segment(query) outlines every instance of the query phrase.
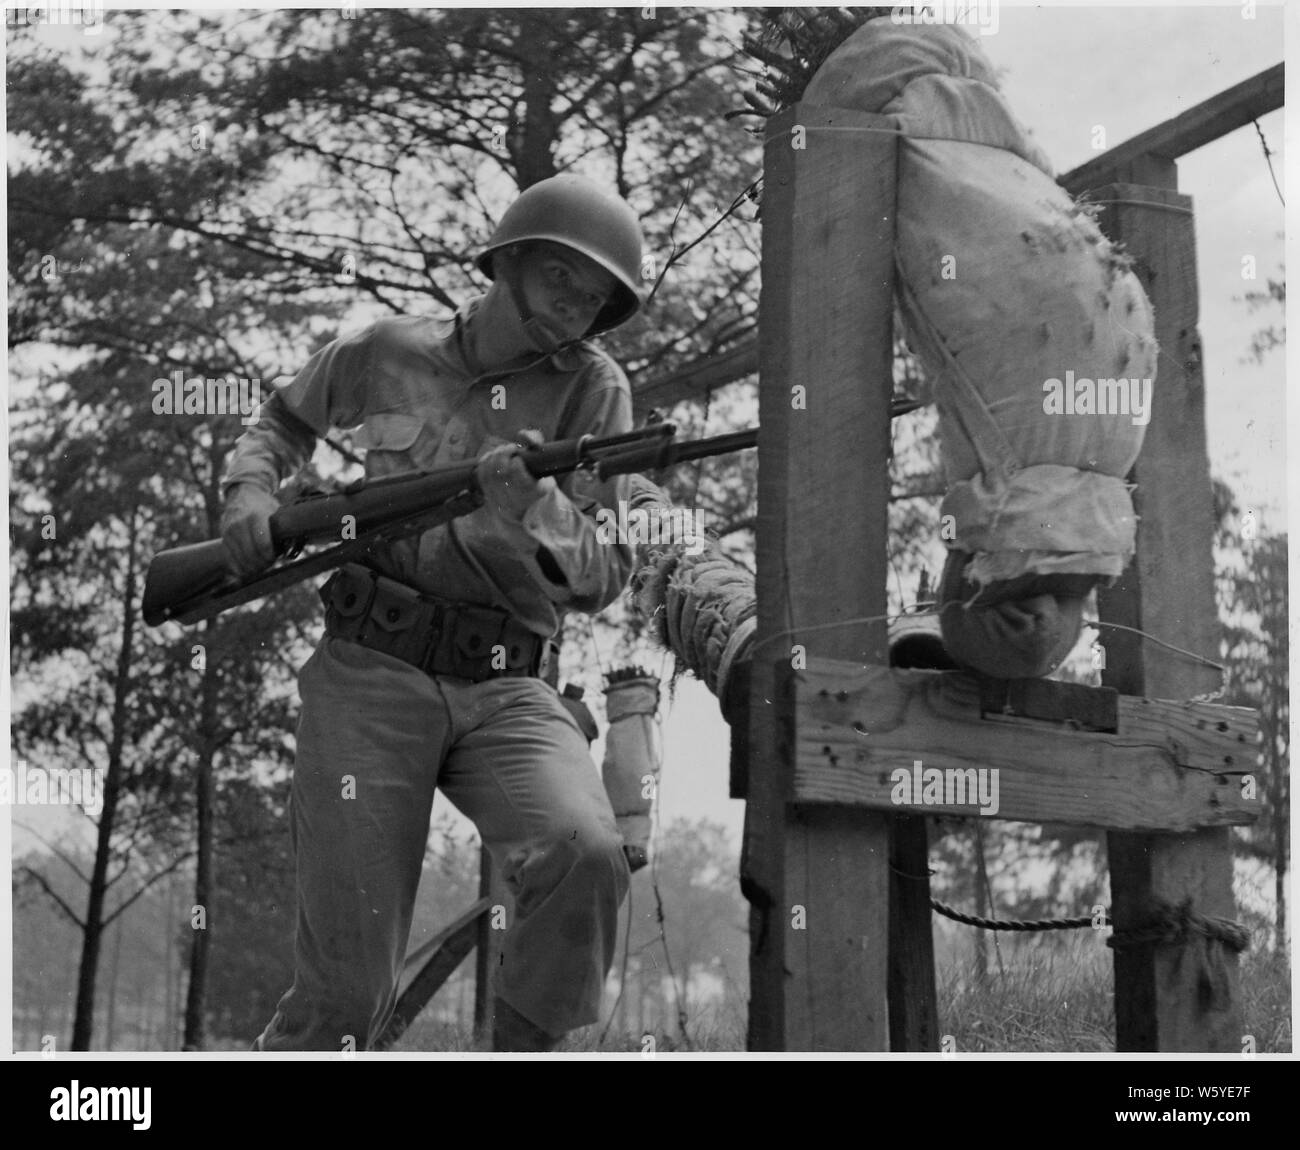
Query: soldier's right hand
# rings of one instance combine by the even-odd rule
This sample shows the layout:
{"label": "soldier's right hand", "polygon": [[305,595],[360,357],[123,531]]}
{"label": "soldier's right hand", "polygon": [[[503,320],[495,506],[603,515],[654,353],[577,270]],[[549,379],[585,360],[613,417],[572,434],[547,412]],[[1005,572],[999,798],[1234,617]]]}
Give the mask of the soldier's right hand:
{"label": "soldier's right hand", "polygon": [[275,559],[275,550],[269,521],[272,514],[279,508],[279,504],[273,496],[250,484],[240,483],[231,488],[227,494],[221,521],[221,532],[233,574],[241,576],[252,575],[269,565]]}

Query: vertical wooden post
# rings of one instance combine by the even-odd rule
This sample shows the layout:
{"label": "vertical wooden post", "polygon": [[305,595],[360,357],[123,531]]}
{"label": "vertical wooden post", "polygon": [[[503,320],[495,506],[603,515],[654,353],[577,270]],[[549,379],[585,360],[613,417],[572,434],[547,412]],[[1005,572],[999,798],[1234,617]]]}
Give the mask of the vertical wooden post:
{"label": "vertical wooden post", "polygon": [[[1175,162],[1144,155],[1125,176],[1139,182],[1108,185],[1089,197],[1107,205],[1101,222],[1110,237],[1123,243],[1153,304],[1160,350],[1151,419],[1133,477],[1139,522],[1136,560],[1115,587],[1098,595],[1101,620],[1140,629],[1176,646],[1217,660],[1220,637],[1212,574],[1212,501],[1207,451],[1192,207],[1190,197],[1178,194]],[[1187,945],[1120,949],[1115,954],[1117,1049],[1123,1051],[1240,1052],[1243,1038],[1236,956],[1225,950],[1219,994],[1207,999],[1198,941]],[[1107,838],[1116,933],[1147,922],[1155,899],[1178,905],[1189,899],[1199,914],[1234,918],[1230,832],[1223,827],[1182,835],[1110,833]],[[1218,675],[1210,668],[1128,632],[1101,629],[1106,656],[1104,682],[1126,694],[1185,699],[1218,687]]]}
{"label": "vertical wooden post", "polygon": [[927,820],[919,815],[898,815],[890,817],[891,853],[888,992],[890,1049],[896,1051],[938,1051],[940,1038],[937,1008],[932,914],[930,896]]}
{"label": "vertical wooden post", "polygon": [[[500,957],[505,931],[493,929],[494,912],[490,911],[479,919],[475,966],[474,1031],[481,1041],[490,1038],[493,1022],[494,978],[500,963]],[[508,911],[511,906],[509,894],[486,848],[481,848],[479,898],[491,898],[493,905],[505,905]]]}
{"label": "vertical wooden post", "polygon": [[889,1047],[886,1010],[890,837],[886,815],[847,808],[795,806],[787,801],[791,773],[788,701],[779,680],[807,654],[886,664],[886,624],[845,621],[886,613],[886,551],[897,138],[888,118],[834,108],[797,106],[768,122],[763,198],[758,567],[759,628],[750,709],[752,739],[741,885],[751,903],[751,1007],[748,1046],[755,1050],[884,1050]]}

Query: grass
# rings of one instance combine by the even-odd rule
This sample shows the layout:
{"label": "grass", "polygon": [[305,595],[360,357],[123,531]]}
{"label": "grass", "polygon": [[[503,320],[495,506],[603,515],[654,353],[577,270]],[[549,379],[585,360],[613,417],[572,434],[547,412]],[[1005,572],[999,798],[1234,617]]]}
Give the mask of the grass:
{"label": "grass", "polygon": [[[1058,1052],[1111,1053],[1115,1052],[1112,953],[1089,931],[1047,944],[1021,939],[1001,940],[1002,964],[990,947],[988,976],[981,986],[971,975],[969,964],[948,964],[936,974],[940,1033],[952,1036],[957,1052]],[[1286,1053],[1292,1050],[1291,978],[1289,960],[1285,953],[1248,951],[1240,959],[1241,1006],[1246,1034],[1253,1036],[1257,1053]],[[652,1028],[656,1051],[743,1051],[746,1021],[739,1009],[695,1012],[687,1026],[689,1043],[660,1027]],[[449,1024],[418,1019],[394,1050],[467,1052],[487,1050],[464,1029]],[[610,1034],[602,1045],[599,1025],[569,1035],[559,1052],[643,1052],[640,1038]]]}
{"label": "grass", "polygon": [[[987,980],[979,986],[966,969],[950,967],[938,975],[938,1004],[941,1032],[951,1035],[959,1052],[1115,1052],[1115,1026],[1112,955],[1089,931],[1085,935],[1048,948],[1002,943],[1003,967],[992,954]],[[1239,980],[1244,1033],[1253,1036],[1257,1053],[1281,1053],[1292,1051],[1290,964],[1286,954],[1247,952],[1241,959]]]}
{"label": "grass", "polygon": [[[713,1010],[706,1007],[692,1015],[687,1025],[687,1037],[684,1041],[674,1026],[670,1032],[661,1027],[651,1027],[646,1031],[654,1038],[654,1052],[718,1051],[743,1051],[745,1047],[746,1018],[740,1010]],[[392,1049],[398,1051],[481,1052],[491,1050],[486,1040],[476,1040],[468,1028],[418,1018]],[[642,1037],[611,1032],[602,1040],[603,1023],[571,1033],[557,1049],[557,1053],[646,1053]]]}

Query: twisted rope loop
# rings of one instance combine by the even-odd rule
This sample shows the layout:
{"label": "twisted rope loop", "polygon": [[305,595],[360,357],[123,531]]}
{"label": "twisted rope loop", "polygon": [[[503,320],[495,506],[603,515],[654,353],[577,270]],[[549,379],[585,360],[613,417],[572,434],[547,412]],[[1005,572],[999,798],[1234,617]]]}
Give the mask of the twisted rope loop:
{"label": "twisted rope loop", "polygon": [[[1224,948],[1239,954],[1249,947],[1249,933],[1240,923],[1223,917],[1203,915],[1193,909],[1190,897],[1177,905],[1159,899],[1147,923],[1140,926],[1115,932],[1105,942],[1118,952],[1144,946],[1180,946],[1196,965],[1198,1001],[1203,1010],[1225,1010],[1231,999],[1231,988]],[[931,908],[949,919],[984,929],[1023,932],[1033,932],[1094,926],[1114,926],[1109,912],[1097,924],[1091,915],[1062,919],[1026,920],[997,920],[961,913],[931,898]]]}

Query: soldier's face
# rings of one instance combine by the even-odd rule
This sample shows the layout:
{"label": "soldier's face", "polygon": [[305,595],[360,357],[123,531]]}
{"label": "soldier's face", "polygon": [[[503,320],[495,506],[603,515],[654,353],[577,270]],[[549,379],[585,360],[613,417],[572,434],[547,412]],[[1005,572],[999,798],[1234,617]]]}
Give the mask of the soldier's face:
{"label": "soldier's face", "polygon": [[526,248],[519,258],[520,281],[527,303],[539,321],[562,340],[579,338],[586,333],[615,290],[616,281],[612,275],[586,256],[558,244],[540,243]]}

